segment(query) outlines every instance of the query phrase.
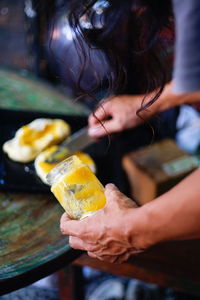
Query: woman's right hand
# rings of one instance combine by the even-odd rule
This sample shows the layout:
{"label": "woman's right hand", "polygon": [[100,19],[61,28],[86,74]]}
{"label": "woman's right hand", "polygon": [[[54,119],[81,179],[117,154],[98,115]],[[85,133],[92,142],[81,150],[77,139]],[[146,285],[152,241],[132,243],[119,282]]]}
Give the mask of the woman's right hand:
{"label": "woman's right hand", "polygon": [[141,111],[139,117],[137,114],[137,110],[141,108],[141,106],[146,104],[156,95],[156,91],[150,93],[146,95],[127,95],[115,96],[111,98],[104,100],[94,113],[90,115],[88,120],[89,126],[89,135],[94,138],[98,138],[103,136],[135,127],[142,123],[143,121],[147,120],[156,114],[166,110],[170,108],[184,104],[189,104],[199,102],[200,95],[200,91],[195,92],[186,94],[173,94],[173,80],[165,85],[163,91],[158,99],[147,109]]}
{"label": "woman's right hand", "polygon": [[[136,114],[137,110],[141,107],[141,104],[144,98],[144,95],[123,95],[121,96],[117,96],[104,100],[99,106],[94,113],[91,114],[88,121],[89,125],[89,135],[94,138],[99,138],[106,135],[118,132],[135,127],[143,122],[143,118],[147,119],[152,116],[150,110],[141,112],[141,118]],[[145,104],[150,98],[151,97],[146,97]]]}

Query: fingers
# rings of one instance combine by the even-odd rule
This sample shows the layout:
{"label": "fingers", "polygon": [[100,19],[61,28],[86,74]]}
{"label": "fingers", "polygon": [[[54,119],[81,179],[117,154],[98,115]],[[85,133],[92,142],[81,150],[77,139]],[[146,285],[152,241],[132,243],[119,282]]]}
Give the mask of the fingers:
{"label": "fingers", "polygon": [[108,120],[107,121],[108,117],[112,117],[112,113],[110,111],[110,105],[109,101],[102,104],[102,105],[98,107],[96,111],[90,115],[88,120],[89,128],[88,133],[91,137],[96,138],[102,137],[108,135],[108,134],[116,131],[115,126],[115,121],[114,119]]}
{"label": "fingers", "polygon": [[93,258],[98,259],[102,261],[106,261],[112,263],[119,263],[119,264],[124,262],[127,261],[130,256],[130,253],[124,253],[120,255],[113,255],[103,254],[99,254],[98,249],[100,247],[96,247],[93,245],[85,243],[84,241],[79,238],[70,236],[69,239],[69,243],[72,248],[79,250],[83,250],[87,251],[88,255]]}
{"label": "fingers", "polygon": [[72,248],[79,250],[86,250],[85,247],[85,243],[80,238],[76,237],[74,237],[70,236],[69,239],[69,243]]}
{"label": "fingers", "polygon": [[106,121],[101,124],[97,123],[99,124],[95,126],[89,128],[88,133],[91,137],[96,138],[102,137],[107,135],[110,134],[115,133],[121,131],[121,127],[119,126],[118,125],[118,121],[113,118],[111,119]]}
{"label": "fingers", "polygon": [[94,253],[89,251],[87,252],[88,256],[89,256],[93,258],[99,259],[97,255]]}
{"label": "fingers", "polygon": [[81,238],[70,236],[69,239],[69,243],[72,248],[79,250],[83,250],[93,252],[99,251],[100,247],[99,245],[88,243],[81,239]]}
{"label": "fingers", "polygon": [[99,256],[93,252],[88,251],[87,253],[88,255],[89,256],[96,259],[107,262],[111,263],[120,264],[124,262],[128,259],[130,255],[126,254],[125,254],[118,256],[105,255]]}
{"label": "fingers", "polygon": [[90,136],[95,139],[97,139],[104,136],[108,135],[108,131],[105,128],[105,123],[104,125],[100,124],[98,124],[98,125],[94,127],[90,127],[88,131],[89,136]]}
{"label": "fingers", "polygon": [[71,236],[81,236],[82,234],[82,229],[83,227],[81,223],[83,223],[84,220],[78,220],[80,221],[75,220],[71,220],[67,215],[68,214],[64,213],[61,218],[60,223],[60,229],[62,233],[63,234]]}
{"label": "fingers", "polygon": [[64,222],[69,221],[71,220],[69,216],[68,217],[67,213],[63,213],[63,215],[61,217],[60,221]]}
{"label": "fingers", "polygon": [[72,248],[79,250],[87,250],[85,251],[93,250],[93,251],[95,250],[91,249],[92,247],[86,243],[81,239],[77,237],[70,236],[69,239],[69,243]]}
{"label": "fingers", "polygon": [[100,123],[99,122],[99,121],[103,121],[104,120],[108,117],[110,112],[109,111],[109,102],[105,102],[97,108],[95,112],[90,115],[88,120],[89,126],[94,126]]}

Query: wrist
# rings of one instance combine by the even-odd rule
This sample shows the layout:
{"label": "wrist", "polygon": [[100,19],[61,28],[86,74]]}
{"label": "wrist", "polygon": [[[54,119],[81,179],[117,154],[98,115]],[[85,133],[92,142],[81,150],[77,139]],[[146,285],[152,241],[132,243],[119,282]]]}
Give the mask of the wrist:
{"label": "wrist", "polygon": [[177,106],[184,104],[185,100],[182,94],[174,94],[172,91],[172,82],[171,82],[167,84],[166,84],[164,89],[161,95],[157,101],[155,102],[157,113],[159,113],[174,107]]}
{"label": "wrist", "polygon": [[169,82],[171,83],[166,84],[164,89],[163,92],[159,98],[155,103],[155,110],[159,113],[168,109],[172,108],[176,106],[180,106],[186,104],[192,104],[200,101],[200,91],[198,91],[187,93],[174,93],[173,88],[173,82]]}
{"label": "wrist", "polygon": [[135,248],[138,250],[143,250],[147,249],[157,243],[158,241],[154,233],[155,228],[154,227],[152,223],[151,214],[151,210],[147,209],[145,205],[144,206],[137,208],[131,209],[127,215],[126,216],[128,226],[127,235],[129,241],[131,245],[131,247]]}
{"label": "wrist", "polygon": [[129,213],[128,218],[130,226],[129,227],[129,231],[128,235],[131,242],[133,248],[135,247],[138,249],[146,249],[158,243],[175,239],[174,230],[169,227],[174,225],[173,224],[172,220],[177,213],[168,209],[169,203],[166,199],[165,195],[159,197],[152,201],[138,208],[134,209]]}

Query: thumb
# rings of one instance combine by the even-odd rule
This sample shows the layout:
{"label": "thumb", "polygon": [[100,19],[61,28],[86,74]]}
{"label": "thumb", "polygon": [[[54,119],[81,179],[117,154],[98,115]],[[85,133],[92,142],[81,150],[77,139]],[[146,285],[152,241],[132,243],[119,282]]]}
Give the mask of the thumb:
{"label": "thumb", "polygon": [[124,196],[120,191],[114,184],[110,183],[105,186],[105,191],[106,201],[107,199],[106,205],[108,205],[110,203],[115,202],[115,204],[117,199],[118,201],[121,197],[125,197]]}
{"label": "thumb", "polygon": [[117,188],[115,184],[111,183],[107,183],[109,184],[106,184],[105,189],[105,194],[107,195],[108,193],[108,195],[113,192],[114,193],[118,191],[119,192],[120,192],[118,188]]}
{"label": "thumb", "polygon": [[137,207],[137,205],[133,200],[129,198],[125,195],[113,184],[110,183],[105,186],[106,205],[107,207],[111,206],[116,205],[116,204],[122,206],[120,205],[124,205],[127,207],[134,208],[132,207]]}

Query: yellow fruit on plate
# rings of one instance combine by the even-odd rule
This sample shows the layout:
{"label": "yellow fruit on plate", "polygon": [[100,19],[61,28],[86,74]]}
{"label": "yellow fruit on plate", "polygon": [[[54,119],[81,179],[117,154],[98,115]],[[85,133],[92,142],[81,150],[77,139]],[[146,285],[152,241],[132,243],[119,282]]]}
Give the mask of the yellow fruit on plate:
{"label": "yellow fruit on plate", "polygon": [[[49,172],[58,164],[56,163],[54,164],[46,162],[46,160],[49,156],[52,153],[58,149],[58,145],[53,145],[42,152],[37,156],[34,163],[35,169],[37,174],[40,178],[45,184],[48,184],[47,181],[46,177]],[[88,165],[91,170],[95,173],[96,172],[96,168],[94,160],[87,154],[82,152],[77,152],[76,154],[84,164]]]}
{"label": "yellow fruit on plate", "polygon": [[14,138],[4,143],[3,147],[3,151],[8,155],[10,159],[20,162],[29,162],[33,160],[43,150],[51,145],[59,143],[65,139],[70,135],[70,125],[63,120],[59,119],[55,119],[39,118],[24,126],[23,126],[16,131]]}
{"label": "yellow fruit on plate", "polygon": [[54,168],[50,172],[47,176],[47,180],[51,186],[51,190],[55,196],[67,213],[72,219],[81,219],[90,215],[97,211],[105,206],[106,200],[104,193],[104,188],[93,172],[91,170],[86,164],[82,162],[80,158],[76,155],[72,155]]}

